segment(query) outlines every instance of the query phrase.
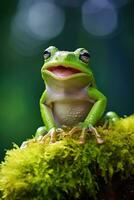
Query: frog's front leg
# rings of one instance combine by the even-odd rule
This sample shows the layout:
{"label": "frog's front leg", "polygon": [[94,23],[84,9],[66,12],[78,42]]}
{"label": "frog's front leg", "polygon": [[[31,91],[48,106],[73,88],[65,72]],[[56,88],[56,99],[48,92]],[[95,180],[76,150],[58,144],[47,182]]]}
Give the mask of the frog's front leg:
{"label": "frog's front leg", "polygon": [[51,108],[47,105],[46,104],[46,100],[47,94],[45,90],[42,96],[41,95],[40,104],[40,109],[43,121],[45,125],[46,129],[49,132],[43,137],[42,141],[43,140],[48,136],[50,136],[50,143],[54,143],[56,140],[56,126],[52,112]]}
{"label": "frog's front leg", "polygon": [[88,90],[88,94],[91,99],[95,100],[95,102],[89,113],[86,118],[84,122],[83,123],[83,129],[80,139],[80,143],[84,143],[85,139],[85,132],[87,132],[86,130],[88,127],[88,130],[94,134],[96,138],[97,142],[98,143],[102,143],[103,141],[97,131],[94,127],[94,126],[97,122],[102,116],[105,110],[107,101],[106,97],[98,90],[96,88],[90,87]]}

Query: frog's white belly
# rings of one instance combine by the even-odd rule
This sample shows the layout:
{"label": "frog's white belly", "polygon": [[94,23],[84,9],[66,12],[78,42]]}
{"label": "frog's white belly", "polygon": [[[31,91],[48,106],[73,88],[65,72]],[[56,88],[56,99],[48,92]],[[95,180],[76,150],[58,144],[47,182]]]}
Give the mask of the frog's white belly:
{"label": "frog's white belly", "polygon": [[91,99],[88,93],[89,89],[89,85],[90,81],[86,75],[81,75],[80,77],[64,80],[58,80],[52,79],[54,78],[48,80],[48,84],[46,84],[46,89],[47,95],[46,102],[43,102],[50,107],[52,111],[52,116],[54,117],[54,121],[56,122],[58,126],[63,125],[72,126],[79,123],[79,122],[83,122],[88,114],[90,112],[91,108],[95,102],[95,100]]}
{"label": "frog's white belly", "polygon": [[82,101],[78,100],[74,101],[71,100],[71,101],[64,102],[66,101],[60,101],[54,102],[53,107],[53,113],[55,120],[58,126],[59,125],[65,125],[70,126],[80,123],[78,122],[83,122],[86,117],[88,114],[93,104],[91,102],[87,101]]}

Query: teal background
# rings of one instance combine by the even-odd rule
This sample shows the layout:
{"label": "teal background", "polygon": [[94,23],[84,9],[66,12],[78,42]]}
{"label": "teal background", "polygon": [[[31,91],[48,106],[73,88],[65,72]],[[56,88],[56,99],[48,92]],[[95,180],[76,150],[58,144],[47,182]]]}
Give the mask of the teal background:
{"label": "teal background", "polygon": [[[5,0],[0,3],[0,63],[1,61],[0,70],[0,157],[2,160],[6,150],[11,148],[13,143],[17,143],[19,145],[28,138],[31,138],[37,128],[43,124],[41,118],[39,108],[39,100],[44,88],[44,84],[41,77],[40,70],[43,63],[43,50],[52,44],[62,50],[74,50],[79,47],[84,47],[91,51],[91,67],[95,75],[98,87],[108,98],[108,102],[107,111],[110,110],[116,111],[120,116],[133,114],[134,110],[134,53],[134,1],[129,1],[118,9],[118,27],[111,33],[104,36],[97,36],[90,33],[83,27],[81,10],[82,6],[85,1],[50,1],[60,8],[61,8],[64,13],[65,18],[64,27],[61,32],[57,35],[48,39],[40,40],[36,46],[38,40],[34,40],[32,33],[27,36],[21,41],[16,44],[17,38],[19,33],[16,32],[16,38],[12,36],[11,26],[18,7],[19,1],[15,0],[9,1]],[[21,26],[25,25],[26,21]],[[21,42],[20,48],[18,47]],[[31,38],[31,44],[29,42]],[[52,20],[55,21],[54,17]]]}

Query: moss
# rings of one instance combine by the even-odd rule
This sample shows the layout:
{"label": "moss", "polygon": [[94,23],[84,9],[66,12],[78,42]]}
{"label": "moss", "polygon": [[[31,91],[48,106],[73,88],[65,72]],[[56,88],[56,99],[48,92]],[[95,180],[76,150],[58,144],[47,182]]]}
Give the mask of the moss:
{"label": "moss", "polygon": [[105,142],[101,145],[97,144],[95,138],[92,136],[88,136],[85,145],[80,145],[78,139],[80,132],[71,136],[68,135],[68,130],[58,137],[58,141],[53,144],[49,144],[49,140],[43,143],[41,143],[35,139],[30,140],[28,147],[21,149],[15,145],[12,150],[7,151],[4,162],[2,162],[0,170],[0,183],[1,199],[10,200],[41,200],[48,199],[46,200],[83,199],[101,199],[97,196],[102,188],[102,182],[105,184],[110,183],[117,173],[121,180],[130,179],[134,174],[134,115],[120,120],[113,126],[108,127],[108,128],[100,126],[96,128]]}

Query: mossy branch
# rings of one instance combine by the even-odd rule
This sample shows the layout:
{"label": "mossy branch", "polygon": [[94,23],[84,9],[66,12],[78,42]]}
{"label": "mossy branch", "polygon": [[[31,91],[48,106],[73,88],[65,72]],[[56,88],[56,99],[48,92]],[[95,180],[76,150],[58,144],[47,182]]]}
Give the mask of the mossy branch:
{"label": "mossy branch", "polygon": [[80,145],[78,141],[78,137],[80,133],[78,133],[74,136],[68,136],[67,131],[58,137],[58,142],[49,145],[49,141],[41,143],[35,139],[30,140],[28,147],[21,149],[16,146],[11,150],[7,151],[4,162],[2,162],[0,170],[0,183],[1,199],[8,200],[45,200],[43,199],[52,200],[60,199],[58,200],[87,199],[97,199],[101,200],[102,194],[103,186],[111,185],[114,178],[117,176],[120,181],[131,179],[134,175],[134,115],[120,120],[113,126],[107,128],[100,126],[96,129],[104,140],[103,144],[99,145],[93,136],[88,136],[85,145]]}

